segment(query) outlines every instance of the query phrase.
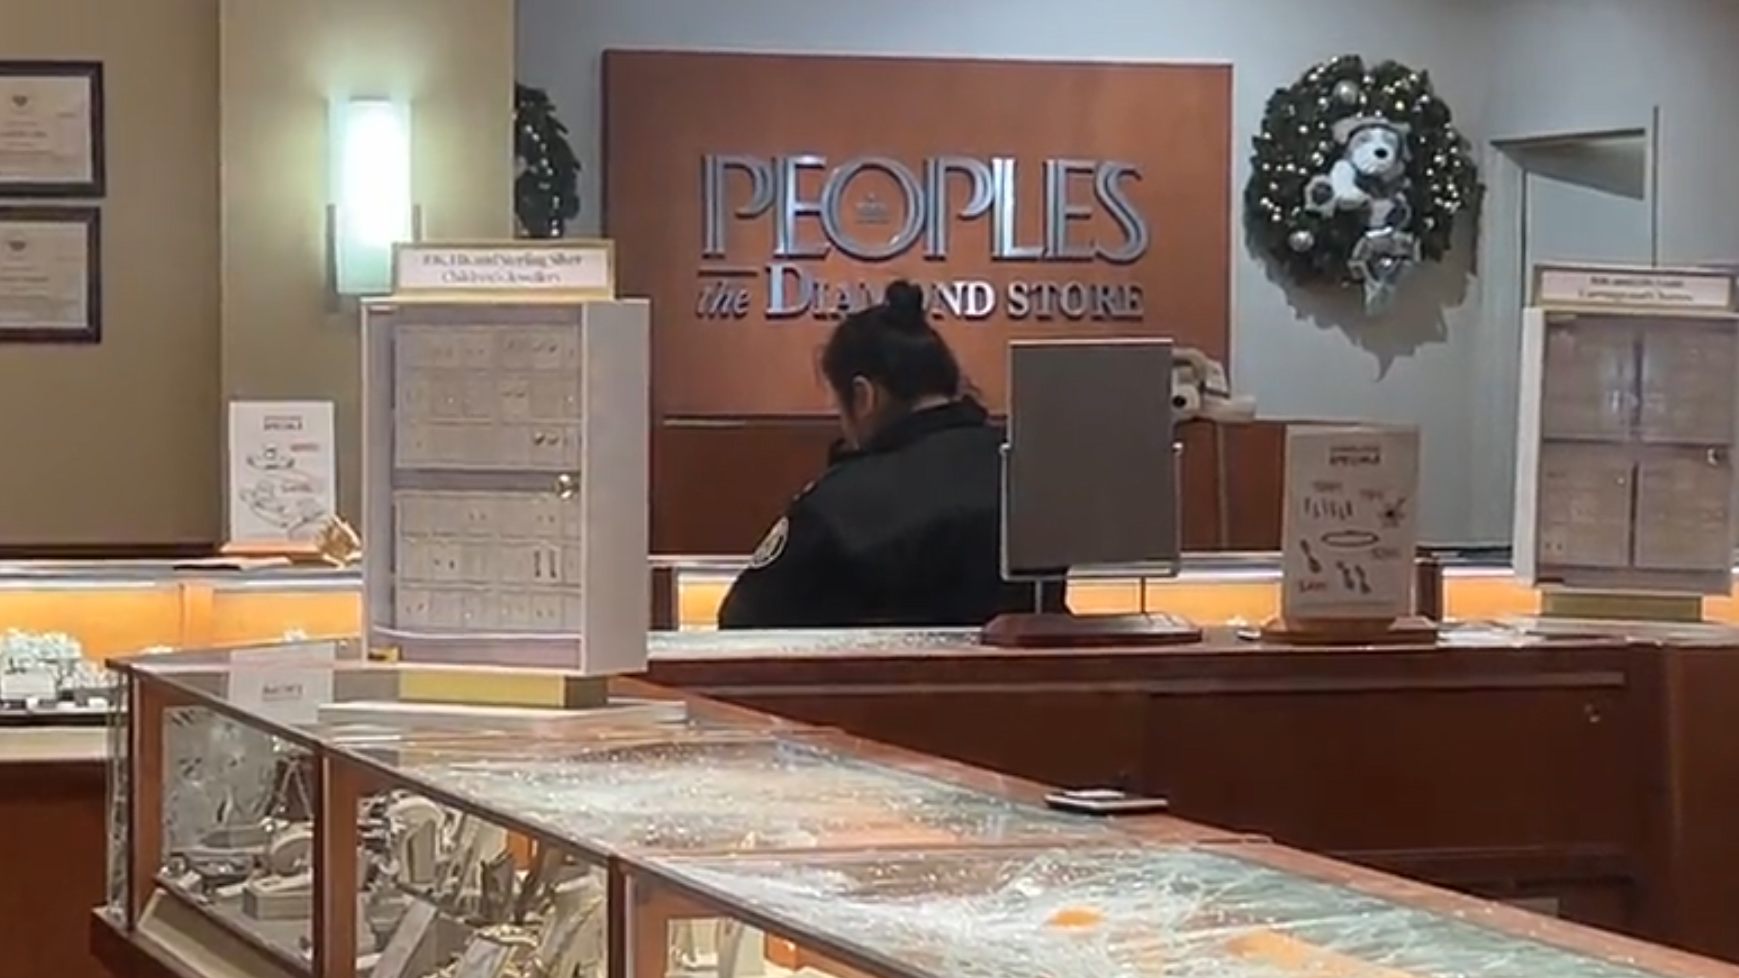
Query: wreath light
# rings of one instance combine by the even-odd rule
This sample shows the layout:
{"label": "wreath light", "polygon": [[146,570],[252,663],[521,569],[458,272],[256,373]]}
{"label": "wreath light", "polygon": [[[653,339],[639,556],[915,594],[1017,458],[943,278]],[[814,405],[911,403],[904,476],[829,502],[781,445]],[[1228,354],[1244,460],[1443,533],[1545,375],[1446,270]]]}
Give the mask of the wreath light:
{"label": "wreath light", "polygon": [[[1428,74],[1390,60],[1369,66],[1357,55],[1343,55],[1310,68],[1293,85],[1278,90],[1269,98],[1261,128],[1254,138],[1250,178],[1245,190],[1246,226],[1256,248],[1298,284],[1362,285],[1368,309],[1382,308],[1404,275],[1419,261],[1440,261],[1451,248],[1457,218],[1477,202],[1483,190],[1468,141],[1454,125],[1450,108],[1435,92]],[[1395,150],[1397,159],[1380,156]]]}

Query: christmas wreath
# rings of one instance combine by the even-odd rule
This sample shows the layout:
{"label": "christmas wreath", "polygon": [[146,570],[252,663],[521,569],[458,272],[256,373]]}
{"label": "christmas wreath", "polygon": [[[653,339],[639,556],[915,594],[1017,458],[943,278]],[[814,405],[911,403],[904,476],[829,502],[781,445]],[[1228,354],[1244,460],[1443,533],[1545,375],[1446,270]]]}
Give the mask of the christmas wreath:
{"label": "christmas wreath", "polygon": [[567,137],[567,128],[557,115],[553,101],[545,91],[521,84],[515,84],[515,149],[518,166],[514,189],[516,218],[522,234],[534,238],[562,237],[567,225],[579,212],[578,187],[579,163]]}
{"label": "christmas wreath", "polygon": [[1438,261],[1450,250],[1456,218],[1477,201],[1483,189],[1468,142],[1453,124],[1451,109],[1434,91],[1428,74],[1390,60],[1369,67],[1359,56],[1344,55],[1310,68],[1292,86],[1277,90],[1268,101],[1260,131],[1254,136],[1251,175],[1245,191],[1245,216],[1253,242],[1296,283],[1362,285],[1368,309],[1385,304],[1404,275],[1421,261]]}

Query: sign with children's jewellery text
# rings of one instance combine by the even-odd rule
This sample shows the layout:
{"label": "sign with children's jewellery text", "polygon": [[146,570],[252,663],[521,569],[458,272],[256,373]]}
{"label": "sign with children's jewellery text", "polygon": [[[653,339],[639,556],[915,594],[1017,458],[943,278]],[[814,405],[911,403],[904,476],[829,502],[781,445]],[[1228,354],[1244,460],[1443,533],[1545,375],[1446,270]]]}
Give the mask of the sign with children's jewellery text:
{"label": "sign with children's jewellery text", "polygon": [[1293,426],[1287,431],[1283,558],[1282,618],[1288,622],[1393,620],[1411,615],[1417,528],[1419,476],[1419,434],[1417,428],[1373,426]]}

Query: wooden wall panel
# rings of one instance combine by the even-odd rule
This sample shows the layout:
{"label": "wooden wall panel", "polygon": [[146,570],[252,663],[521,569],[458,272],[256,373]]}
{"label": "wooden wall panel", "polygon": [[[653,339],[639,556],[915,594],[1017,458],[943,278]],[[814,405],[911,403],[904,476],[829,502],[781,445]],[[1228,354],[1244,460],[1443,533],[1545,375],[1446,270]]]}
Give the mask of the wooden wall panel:
{"label": "wooden wall panel", "polygon": [[[741,555],[751,552],[790,499],[822,471],[829,443],[839,435],[835,422],[819,418],[739,419],[669,421],[655,434],[653,466],[654,551],[662,554]],[[1185,550],[1271,551],[1279,548],[1285,422],[1261,422],[1220,426],[1195,421],[1179,427],[1183,448],[1180,503]]]}
{"label": "wooden wall panel", "polygon": [[[747,553],[793,494],[818,474],[835,429],[815,356],[843,312],[837,303],[789,317],[773,314],[772,279],[791,274],[854,287],[852,302],[872,301],[886,282],[904,276],[932,286],[980,282],[994,301],[968,315],[937,298],[933,314],[981,396],[994,411],[1004,404],[1007,341],[1012,338],[1162,336],[1226,357],[1230,280],[1231,70],[1229,66],[1043,62],[612,51],[604,58],[604,230],[616,243],[620,291],[653,301],[654,543],[660,553]],[[1222,506],[1213,441],[1204,439],[1192,458],[1188,547],[1256,546],[1232,502]],[[1016,285],[1079,283],[1142,302],[1115,317],[1020,314],[1012,301]],[[787,198],[817,200],[836,178],[832,224],[811,213],[790,218],[785,242],[820,247],[813,256],[779,256],[779,232]],[[1001,174],[979,214],[961,214],[990,171]],[[885,256],[863,256],[862,247],[908,241]],[[907,218],[920,219],[925,233],[904,240]],[[913,197],[898,173],[932,189]],[[706,164],[726,155],[741,158],[728,169]],[[1062,204],[1082,207],[1082,214],[1062,219]],[[1083,161],[1099,165],[1097,172],[1069,172]],[[1097,254],[1069,253],[1096,242]],[[860,171],[850,161],[881,160]]]}
{"label": "wooden wall panel", "polygon": [[73,761],[0,761],[0,867],[0,974],[6,978],[103,978],[105,970],[89,952],[87,930],[90,912],[104,902],[106,885],[106,763],[97,759]]}
{"label": "wooden wall panel", "polygon": [[[1011,337],[1164,335],[1224,359],[1227,350],[1230,274],[1231,66],[1042,62],[611,51],[604,56],[604,228],[616,244],[622,294],[650,297],[654,312],[654,400],[663,416],[785,416],[824,413],[829,407],[813,361],[838,311],[778,317],[766,312],[780,195],[776,167],[770,209],[752,216],[734,216],[750,199],[750,176],[735,170],[723,181],[720,253],[704,253],[703,160],[716,153],[760,159],[819,157],[791,183],[800,198],[817,199],[828,176],[853,159],[881,158],[924,180],[927,162],[949,157],[1007,161],[1011,188],[1004,207],[939,222],[949,237],[945,257],[933,256],[924,238],[880,260],[851,259],[837,247],[790,265],[832,283],[864,283],[872,294],[896,276],[930,283],[974,280],[994,287],[996,305],[983,316],[938,315],[938,322],[991,406],[1003,402],[1006,341]],[[1147,229],[1147,247],[1124,259],[1038,255],[993,257],[998,212],[1008,219],[1006,241],[1034,247],[1045,241],[1047,161],[1094,161],[1128,166],[1116,185]],[[1138,288],[1142,313],[1122,319],[1014,317],[1006,289],[1016,281]],[[844,182],[838,210],[846,236],[880,246],[895,240],[913,209],[939,215],[943,207],[908,207],[901,187],[887,172],[872,169]],[[1131,238],[1108,201],[1096,197],[1093,173],[1063,178],[1068,201],[1085,209],[1060,240],[1077,248],[1096,241],[1113,251]],[[742,309],[709,315],[698,308],[707,283],[748,290]],[[965,207],[972,179],[959,172],[944,179],[948,212]],[[796,240],[813,245],[826,244],[819,218],[796,219]]]}

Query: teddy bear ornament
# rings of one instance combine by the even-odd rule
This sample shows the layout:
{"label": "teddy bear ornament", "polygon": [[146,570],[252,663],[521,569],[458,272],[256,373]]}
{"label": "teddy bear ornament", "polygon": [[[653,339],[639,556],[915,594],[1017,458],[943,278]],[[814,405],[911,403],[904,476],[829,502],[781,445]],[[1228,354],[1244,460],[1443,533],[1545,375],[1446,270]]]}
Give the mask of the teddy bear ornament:
{"label": "teddy bear ornament", "polygon": [[1351,214],[1361,219],[1365,230],[1348,258],[1349,271],[1363,284],[1366,309],[1377,312],[1386,306],[1403,276],[1421,259],[1418,239],[1410,230],[1412,216],[1408,198],[1408,125],[1375,116],[1359,115],[1337,121],[1331,132],[1341,154],[1326,171],[1311,178],[1304,187],[1306,209],[1326,219]]}

